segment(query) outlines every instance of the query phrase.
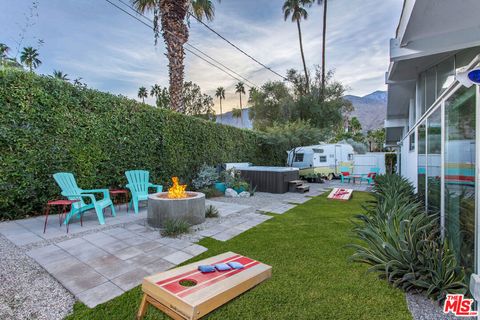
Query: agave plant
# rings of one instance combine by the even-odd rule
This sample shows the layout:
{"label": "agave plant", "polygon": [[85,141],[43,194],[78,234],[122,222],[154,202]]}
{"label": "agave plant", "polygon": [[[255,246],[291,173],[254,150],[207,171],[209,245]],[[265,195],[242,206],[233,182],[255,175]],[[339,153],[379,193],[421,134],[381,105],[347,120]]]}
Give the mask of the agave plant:
{"label": "agave plant", "polygon": [[357,215],[353,231],[356,237],[361,240],[361,244],[356,243],[351,245],[355,250],[351,260],[370,265],[369,272],[379,272],[380,277],[386,279],[396,287],[407,290],[425,291],[432,299],[443,300],[447,293],[466,292],[466,287],[464,283],[465,273],[463,269],[458,266],[458,260],[447,242],[443,242],[440,235],[439,213],[426,212],[424,204],[416,198],[413,187],[406,179],[394,175],[378,176],[376,180],[374,199],[364,207],[366,213]]}

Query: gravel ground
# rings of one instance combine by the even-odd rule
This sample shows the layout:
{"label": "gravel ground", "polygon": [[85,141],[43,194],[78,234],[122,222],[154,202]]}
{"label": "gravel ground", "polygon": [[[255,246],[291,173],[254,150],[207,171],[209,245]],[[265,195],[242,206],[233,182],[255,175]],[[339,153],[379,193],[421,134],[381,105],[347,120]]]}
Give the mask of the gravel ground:
{"label": "gravel ground", "polygon": [[[459,318],[451,314],[445,315],[441,307],[435,302],[429,299],[425,296],[421,294],[417,294],[407,293],[406,298],[408,307],[412,315],[414,320],[454,320]],[[461,319],[475,319],[475,317],[464,317]]]}
{"label": "gravel ground", "polygon": [[2,236],[0,236],[0,308],[0,319],[9,320],[37,319],[42,320],[49,320],[62,319],[71,312],[75,299],[62,285],[55,280],[41,267],[34,261],[24,254],[24,252]]}

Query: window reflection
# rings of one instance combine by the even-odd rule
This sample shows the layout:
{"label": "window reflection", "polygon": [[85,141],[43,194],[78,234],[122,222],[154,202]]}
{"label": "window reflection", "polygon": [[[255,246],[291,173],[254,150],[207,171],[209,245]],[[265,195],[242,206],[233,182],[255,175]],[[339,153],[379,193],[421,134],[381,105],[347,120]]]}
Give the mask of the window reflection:
{"label": "window reflection", "polygon": [[468,276],[473,272],[474,262],[475,201],[475,88],[467,89],[463,87],[445,102],[445,163],[444,167],[445,173],[445,222],[446,234],[457,255],[460,265],[465,266],[468,284]]}

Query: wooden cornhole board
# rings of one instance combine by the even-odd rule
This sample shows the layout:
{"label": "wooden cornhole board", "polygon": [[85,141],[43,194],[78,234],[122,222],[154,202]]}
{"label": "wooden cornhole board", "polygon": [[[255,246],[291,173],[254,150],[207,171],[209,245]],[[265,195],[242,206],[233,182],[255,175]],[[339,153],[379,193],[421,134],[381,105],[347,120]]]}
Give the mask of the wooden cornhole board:
{"label": "wooden cornhole board", "polygon": [[331,191],[331,192],[328,197],[328,199],[341,200],[347,201],[348,200],[352,197],[353,191],[353,189],[335,188]]}
{"label": "wooden cornhole board", "polygon": [[[149,304],[153,305],[174,319],[198,319],[258,284],[271,277],[272,267],[233,252],[228,252],[210,258],[144,278],[142,285],[144,295],[136,318],[142,320]],[[224,263],[234,261],[244,264],[244,269],[221,271],[217,271],[210,273],[202,273],[196,269],[201,265],[213,265],[219,263]],[[192,280],[196,282],[196,286],[186,287],[181,285],[180,280]]]}

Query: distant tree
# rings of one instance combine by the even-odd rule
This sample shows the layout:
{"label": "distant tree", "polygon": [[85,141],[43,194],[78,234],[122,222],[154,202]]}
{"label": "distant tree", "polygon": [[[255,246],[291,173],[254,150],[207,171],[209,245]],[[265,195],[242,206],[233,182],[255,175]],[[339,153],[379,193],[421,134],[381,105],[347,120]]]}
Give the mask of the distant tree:
{"label": "distant tree", "polygon": [[10,49],[6,44],[2,43],[0,43],[0,59],[2,59],[2,60],[7,58],[8,56],[8,52],[9,54]]}
{"label": "distant tree", "polygon": [[368,130],[366,139],[368,143],[370,153],[371,152],[379,152],[384,151],[385,137],[385,130],[384,128],[380,128],[376,130]]}
{"label": "distant tree", "polygon": [[273,126],[274,123],[280,124],[292,121],[291,113],[294,107],[295,103],[294,99],[285,83],[280,81],[274,82],[266,82],[260,89],[255,91],[250,97],[251,101],[250,110],[250,116],[253,121],[254,128],[258,130],[264,130],[268,127]]}
{"label": "distant tree", "polygon": [[245,94],[245,87],[243,82],[238,82],[235,87],[235,92],[239,94],[240,101],[240,105],[241,115],[240,114],[241,123],[242,127],[243,127],[242,104],[242,94]]}
{"label": "distant tree", "polygon": [[321,129],[327,129],[333,138],[337,132],[343,127],[343,112],[348,109],[352,108],[351,103],[343,98],[346,90],[342,84],[333,80],[333,74],[329,73],[327,80],[327,84],[324,93],[325,99],[318,99],[321,92],[321,71],[317,66],[309,93],[306,92],[305,83],[305,78],[301,74],[294,70],[289,70],[287,76],[291,79],[295,79],[293,86],[284,82],[268,82],[261,87],[251,98],[250,114],[255,129],[264,130],[274,123],[281,123],[292,122],[298,120],[309,121],[311,126]]}
{"label": "distant tree", "polygon": [[201,92],[201,88],[196,84],[192,82],[185,82],[183,92],[184,109],[180,111],[186,114],[194,116],[213,121],[215,119],[214,104],[213,98],[210,96]]}
{"label": "distant tree", "polygon": [[39,66],[40,66],[42,62],[38,59],[39,55],[37,50],[32,47],[25,47],[21,53],[20,60],[29,70],[31,72]]}
{"label": "distant tree", "polygon": [[[241,118],[242,116],[242,110],[238,108],[233,108],[232,111],[232,117],[236,118],[237,119]],[[243,124],[242,122],[242,126],[243,128]]]}
{"label": "distant tree", "polygon": [[349,132],[350,132],[355,135],[356,134],[362,131],[362,127],[360,122],[357,117],[353,117],[350,119],[349,128]]}
{"label": "distant tree", "polygon": [[[309,121],[295,120],[297,121],[280,124],[276,123],[272,126],[267,128],[263,133],[264,143],[273,147],[280,148],[286,151],[293,150],[293,159],[299,147],[313,144],[317,144],[325,138],[325,132],[312,126]],[[288,163],[290,167],[293,163]]]}
{"label": "distant tree", "polygon": [[307,78],[296,70],[294,69],[288,69],[286,77],[289,82],[293,84],[294,93],[295,97],[299,97],[304,95],[307,94]]}
{"label": "distant tree", "polygon": [[218,87],[216,90],[215,96],[218,98],[219,98],[220,106],[220,121],[222,121],[222,117],[223,113],[222,108],[222,100],[226,99],[225,98],[225,89],[222,87]]}
{"label": "distant tree", "polygon": [[139,88],[138,93],[137,95],[139,99],[142,99],[142,103],[145,103],[145,98],[149,97],[148,96],[148,92],[146,87],[143,86]]}
{"label": "distant tree", "polygon": [[[151,87],[150,94],[153,98],[154,96],[156,100],[156,106],[159,108],[170,108],[170,97],[169,92],[166,87],[162,87],[157,84],[156,84]],[[181,110],[176,110],[179,111]]]}
{"label": "distant tree", "polygon": [[309,90],[309,79],[308,72],[305,59],[303,47],[301,26],[300,23],[302,19],[305,20],[309,17],[306,8],[311,6],[314,0],[286,0],[283,5],[282,9],[284,13],[284,18],[285,22],[291,15],[291,20],[297,24],[299,39],[301,55],[305,74],[307,93]]}
{"label": "distant tree", "polygon": [[53,77],[57,79],[65,81],[69,81],[68,76],[69,75],[62,72],[63,71],[54,70],[53,73]]}
{"label": "distant tree", "polygon": [[80,80],[84,80],[80,77],[75,79],[74,78],[73,83],[74,85],[82,89],[86,89],[88,85]]}

